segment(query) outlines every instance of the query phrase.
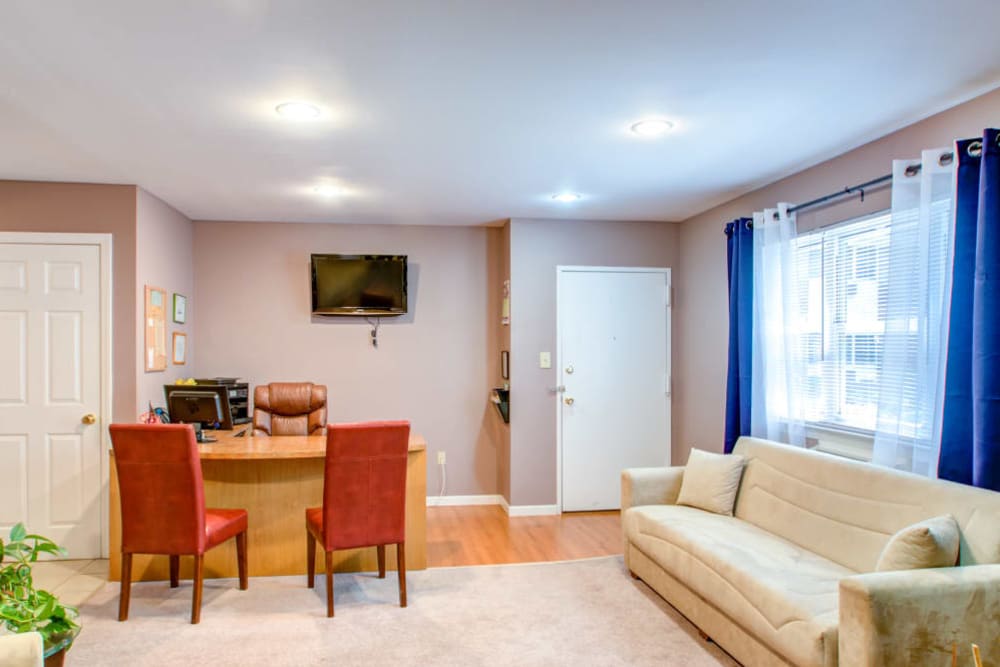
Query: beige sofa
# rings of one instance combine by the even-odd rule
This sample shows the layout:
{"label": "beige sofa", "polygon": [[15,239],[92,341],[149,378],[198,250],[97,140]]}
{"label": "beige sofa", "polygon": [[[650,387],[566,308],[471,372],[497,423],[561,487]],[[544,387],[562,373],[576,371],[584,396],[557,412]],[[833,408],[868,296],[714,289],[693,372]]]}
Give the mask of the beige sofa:
{"label": "beige sofa", "polygon": [[[1000,493],[926,478],[759,439],[741,438],[734,451],[747,458],[732,518],[676,504],[685,468],[633,468],[622,473],[622,506],[626,564],[632,574],[647,583],[719,645],[745,665],[861,666],[878,665],[950,665],[953,641],[959,644],[963,664],[972,665],[969,642],[980,644],[986,663],[1000,666]],[[954,515],[962,531],[959,567],[875,573],[878,556],[894,532],[917,521],[944,514]]]}
{"label": "beige sofa", "polygon": [[0,634],[0,666],[7,667],[42,667],[44,654],[42,636],[37,631],[19,634]]}

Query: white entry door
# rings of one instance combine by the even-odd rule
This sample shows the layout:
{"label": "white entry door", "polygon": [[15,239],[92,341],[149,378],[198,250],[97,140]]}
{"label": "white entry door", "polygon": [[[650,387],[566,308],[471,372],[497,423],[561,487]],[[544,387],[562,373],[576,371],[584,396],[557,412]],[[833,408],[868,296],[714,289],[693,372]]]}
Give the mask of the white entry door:
{"label": "white entry door", "polygon": [[670,465],[670,269],[624,269],[596,267],[558,267],[558,319],[559,403],[561,467],[561,501],[564,512],[620,508],[620,473],[625,467]]}
{"label": "white entry door", "polygon": [[29,532],[45,535],[67,549],[71,558],[99,558],[102,548],[102,432],[104,428],[102,404],[102,245],[94,244],[16,243],[0,239],[0,460],[4,465],[0,484],[0,529],[5,534],[16,522],[24,522]]}

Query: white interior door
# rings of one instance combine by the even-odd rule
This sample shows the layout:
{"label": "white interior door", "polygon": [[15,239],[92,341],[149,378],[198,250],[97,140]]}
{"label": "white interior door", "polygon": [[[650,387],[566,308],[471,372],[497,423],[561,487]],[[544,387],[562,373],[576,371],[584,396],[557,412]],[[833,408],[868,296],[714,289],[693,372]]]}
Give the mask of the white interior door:
{"label": "white interior door", "polygon": [[618,269],[598,267],[560,267],[558,274],[558,346],[560,401],[561,501],[564,512],[620,508],[620,472],[625,467],[669,465],[670,457],[670,278],[668,269]]}
{"label": "white interior door", "polygon": [[0,459],[4,467],[0,487],[0,528],[5,534],[16,522],[24,522],[30,532],[46,535],[68,550],[71,558],[100,557],[102,542],[102,415],[102,292],[101,245],[89,244],[8,243],[0,240]]}

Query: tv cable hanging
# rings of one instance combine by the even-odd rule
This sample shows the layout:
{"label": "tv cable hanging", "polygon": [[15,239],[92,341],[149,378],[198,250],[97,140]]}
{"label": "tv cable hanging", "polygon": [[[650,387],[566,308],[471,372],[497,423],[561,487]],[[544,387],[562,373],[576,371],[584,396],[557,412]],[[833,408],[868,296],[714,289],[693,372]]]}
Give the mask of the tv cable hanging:
{"label": "tv cable hanging", "polygon": [[378,330],[380,326],[380,317],[376,317],[373,323],[370,317],[365,317],[366,321],[372,328],[370,333],[371,337],[371,341],[373,348],[378,349]]}

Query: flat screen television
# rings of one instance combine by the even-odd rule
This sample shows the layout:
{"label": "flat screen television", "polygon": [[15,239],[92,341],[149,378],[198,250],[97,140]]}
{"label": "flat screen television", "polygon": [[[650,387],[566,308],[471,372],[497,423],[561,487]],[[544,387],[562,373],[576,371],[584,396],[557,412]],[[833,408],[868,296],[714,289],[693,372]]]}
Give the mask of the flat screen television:
{"label": "flat screen television", "polygon": [[367,255],[311,254],[312,314],[319,315],[399,315],[407,312],[407,257],[403,255]]}

